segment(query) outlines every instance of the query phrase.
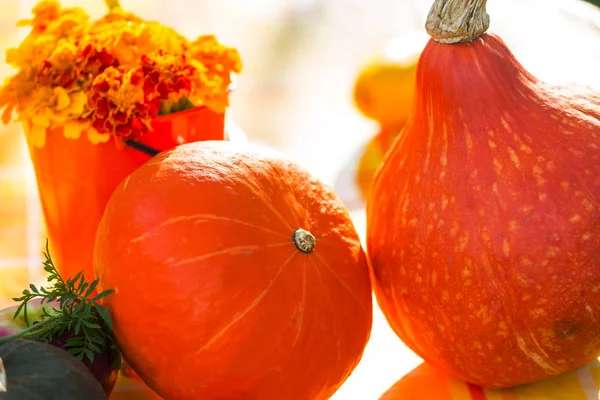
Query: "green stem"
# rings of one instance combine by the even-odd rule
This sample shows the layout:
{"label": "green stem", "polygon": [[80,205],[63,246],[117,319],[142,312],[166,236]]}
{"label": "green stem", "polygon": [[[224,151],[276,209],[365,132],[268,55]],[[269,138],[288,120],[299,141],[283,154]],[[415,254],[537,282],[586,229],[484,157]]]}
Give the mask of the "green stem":
{"label": "green stem", "polygon": [[23,338],[35,338],[37,332],[42,331],[46,329],[46,325],[48,325],[54,321],[51,319],[46,319],[30,326],[15,334],[7,336],[0,338],[0,345],[11,341],[16,339]]}
{"label": "green stem", "polygon": [[113,10],[115,8],[120,8],[119,0],[105,0],[105,2],[109,10]]}

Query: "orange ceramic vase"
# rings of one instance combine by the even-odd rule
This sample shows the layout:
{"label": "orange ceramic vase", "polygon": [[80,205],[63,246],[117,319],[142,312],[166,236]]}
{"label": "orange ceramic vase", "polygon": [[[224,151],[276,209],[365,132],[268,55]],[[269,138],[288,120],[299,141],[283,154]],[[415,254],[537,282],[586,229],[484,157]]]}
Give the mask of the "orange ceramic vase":
{"label": "orange ceramic vase", "polygon": [[[37,147],[29,143],[29,152],[33,163],[48,234],[52,258],[60,273],[65,279],[83,271],[88,281],[93,277],[92,259],[96,230],[108,199],[118,184],[132,172],[152,157],[145,153],[127,146],[117,146],[112,139],[106,143],[94,144],[83,134],[77,139],[65,138],[61,129],[52,129],[47,132],[45,146]],[[185,142],[205,140],[224,140],[224,114],[219,114],[206,107],[198,107],[190,110],[158,117],[152,121],[153,131],[143,135],[139,142],[156,150],[163,151]]]}

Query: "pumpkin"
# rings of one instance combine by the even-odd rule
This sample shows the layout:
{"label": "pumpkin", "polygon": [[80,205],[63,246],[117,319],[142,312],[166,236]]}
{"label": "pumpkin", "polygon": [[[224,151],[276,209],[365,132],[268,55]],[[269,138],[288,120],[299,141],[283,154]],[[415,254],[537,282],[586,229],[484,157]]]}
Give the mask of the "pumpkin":
{"label": "pumpkin", "polygon": [[486,387],[497,388],[532,382],[589,364],[600,355],[600,182],[600,93],[576,85],[556,86],[541,82],[525,70],[499,36],[486,32],[489,21],[484,0],[436,1],[432,8],[426,24],[431,37],[419,60],[412,114],[377,174],[367,203],[367,246],[372,266],[374,291],[389,324],[406,345],[431,364],[463,380]]}
{"label": "pumpkin", "polygon": [[413,98],[413,92],[417,62],[420,54],[428,39],[427,35],[419,31],[396,37],[390,41],[381,53],[374,57],[359,72],[355,80],[352,94],[355,106],[365,116],[378,122],[389,130],[396,131],[401,128],[408,116]]}
{"label": "pumpkin", "polygon": [[107,397],[102,387],[96,379],[84,364],[66,351],[51,345],[39,342],[19,339],[0,345],[0,366],[3,365],[5,372],[6,382],[4,394],[0,388],[0,399],[5,400],[106,400]]}
{"label": "pumpkin", "polygon": [[[15,313],[19,307],[20,303],[0,311],[0,345],[4,341],[16,340],[13,338],[8,338],[8,336],[19,334],[29,326],[45,320],[47,317],[43,314],[53,308],[60,308],[60,301],[43,302],[41,298],[36,298],[27,302],[27,312],[28,322],[25,321],[24,314],[21,313],[14,319]],[[115,359],[118,355],[108,350],[100,354],[95,354],[94,361],[90,361],[87,357],[83,358],[82,362],[85,367],[89,369],[101,385],[107,396],[109,396],[113,390],[119,374],[119,362]],[[68,330],[62,334],[53,336],[49,343],[50,344],[61,349],[67,349],[66,342],[72,335],[72,331]],[[28,340],[33,340],[42,341],[41,339],[28,336]]]}
{"label": "pumpkin", "polygon": [[423,363],[400,379],[383,394],[379,400],[426,400],[430,399],[441,400],[569,400],[587,400],[591,398],[597,398],[600,388],[596,382],[600,374],[600,362],[594,361],[593,363],[582,368],[528,384],[505,389],[486,389],[454,378],[427,363]]}
{"label": "pumpkin", "polygon": [[385,155],[391,146],[393,140],[399,132],[393,128],[390,129],[382,128],[376,135],[369,139],[362,149],[356,165],[355,182],[358,188],[363,201],[367,199],[370,188],[374,175],[382,163]]}
{"label": "pumpkin", "polygon": [[372,320],[372,302],[369,272],[359,237],[346,209],[331,189],[276,152],[253,144],[221,141],[205,141],[185,144],[158,155],[135,171],[115,190],[108,203],[97,232],[94,262],[100,288],[117,288],[104,303],[111,313],[115,337],[124,356],[139,376],[162,397],[174,399],[327,399],[338,389],[359,362],[370,335]]}

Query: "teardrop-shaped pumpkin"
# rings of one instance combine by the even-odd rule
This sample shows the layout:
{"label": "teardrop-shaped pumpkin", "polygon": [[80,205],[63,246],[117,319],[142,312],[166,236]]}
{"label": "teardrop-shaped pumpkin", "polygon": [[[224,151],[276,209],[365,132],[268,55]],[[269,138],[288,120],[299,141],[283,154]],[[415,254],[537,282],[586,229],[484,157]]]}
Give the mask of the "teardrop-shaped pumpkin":
{"label": "teardrop-shaped pumpkin", "polygon": [[400,138],[395,142],[376,178],[368,203],[367,244],[372,263],[375,291],[383,312],[399,337],[422,358],[464,380],[488,387],[506,387],[537,380],[586,365],[600,355],[600,93],[574,86],[556,87],[541,82],[525,70],[498,36],[485,33],[489,22],[484,0],[436,0],[426,23],[431,37],[418,63],[414,108]]}
{"label": "teardrop-shaped pumpkin", "polygon": [[112,194],[98,229],[95,251],[95,269],[101,288],[115,288],[116,292],[105,300],[113,318],[113,331],[123,355],[143,380],[162,397],[177,399],[242,399],[281,400],[328,399],[345,380],[360,360],[370,334],[372,319],[372,301],[369,271],[359,237],[347,212],[333,191],[279,154],[255,145],[221,141],[187,143],[159,154],[132,173]]}

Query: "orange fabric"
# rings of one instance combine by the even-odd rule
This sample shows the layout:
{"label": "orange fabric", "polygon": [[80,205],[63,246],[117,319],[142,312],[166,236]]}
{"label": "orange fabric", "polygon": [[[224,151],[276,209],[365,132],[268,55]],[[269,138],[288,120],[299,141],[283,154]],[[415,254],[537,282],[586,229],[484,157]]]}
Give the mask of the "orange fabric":
{"label": "orange fabric", "polygon": [[380,400],[507,400],[597,400],[600,390],[598,383],[598,373],[600,362],[596,361],[591,364],[573,371],[525,385],[502,390],[484,389],[471,385],[445,374],[427,363],[423,363],[400,379],[381,396]]}

